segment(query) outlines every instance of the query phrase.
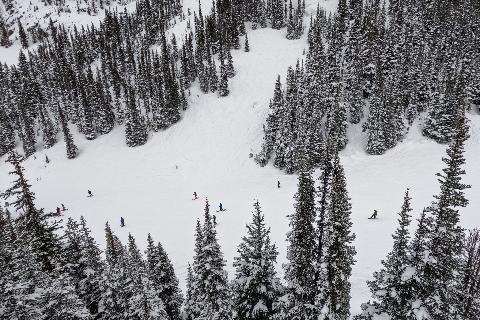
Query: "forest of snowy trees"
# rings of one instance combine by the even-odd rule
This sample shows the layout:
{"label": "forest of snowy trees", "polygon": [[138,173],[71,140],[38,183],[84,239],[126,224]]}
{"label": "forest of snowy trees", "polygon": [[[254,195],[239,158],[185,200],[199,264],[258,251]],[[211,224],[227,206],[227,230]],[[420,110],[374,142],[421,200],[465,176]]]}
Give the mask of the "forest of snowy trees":
{"label": "forest of snowy trees", "polygon": [[[62,131],[66,146],[67,158],[76,158],[77,150],[68,123],[75,124],[77,130],[89,140],[110,132],[116,124],[124,124],[126,144],[133,147],[145,144],[148,138],[149,131],[158,131],[166,129],[180,120],[183,110],[187,110],[191,84],[197,80],[202,93],[217,92],[220,97],[227,96],[229,92],[228,82],[235,74],[231,50],[242,48],[239,36],[245,36],[244,51],[250,51],[245,22],[252,22],[252,28],[267,27],[267,20],[273,29],[288,27],[287,39],[297,39],[303,32],[303,17],[305,4],[299,1],[295,6],[278,1],[269,1],[221,0],[215,1],[211,12],[204,17],[200,5],[198,12],[193,14],[193,27],[190,21],[191,11],[186,18],[180,1],[137,0],[135,13],[111,11],[107,9],[99,27],[91,26],[69,29],[50,20],[48,28],[42,31],[41,43],[37,49],[27,51],[31,43],[38,41],[39,37],[23,28],[21,20],[17,20],[18,38],[24,50],[20,52],[17,66],[0,65],[0,156],[5,154],[20,141],[26,157],[33,155],[39,144],[46,149],[57,143],[57,132]],[[187,31],[184,39],[176,39],[174,35],[168,36],[168,28],[177,17],[188,20]],[[0,24],[2,46],[10,46],[12,33],[6,30],[6,24]],[[104,6],[108,3],[94,1],[89,7]],[[13,3],[7,2],[6,7],[12,7]],[[220,65],[215,65],[217,57]]]}
{"label": "forest of snowy trees", "polygon": [[373,299],[362,304],[362,314],[350,315],[350,278],[356,254],[351,218],[351,206],[344,172],[335,141],[330,141],[321,165],[320,175],[316,178],[303,157],[298,178],[298,190],[294,197],[295,204],[288,217],[290,229],[287,235],[287,263],[283,265],[284,277],[280,278],[276,272],[277,247],[272,241],[258,200],[253,203],[253,216],[239,245],[233,262],[234,274],[228,277],[222,251],[217,238],[216,221],[206,200],[203,221],[196,220],[194,260],[188,268],[185,296],[181,290],[172,265],[164,248],[149,235],[144,255],[139,249],[133,236],[129,235],[127,244],[122,243],[106,223],[105,228],[106,249],[101,250],[93,238],[84,218],[61,221],[61,215],[46,212],[35,205],[35,197],[22,166],[23,158],[14,151],[9,151],[7,161],[12,167],[13,184],[0,197],[10,203],[5,210],[0,208],[0,319],[116,319],[201,320],[212,319],[264,320],[268,319],[287,320],[347,320],[353,315],[355,319],[470,320],[480,319],[480,231],[465,231],[459,223],[461,209],[469,204],[463,193],[469,186],[461,182],[464,171],[464,145],[469,136],[467,121],[462,112],[456,118],[452,138],[443,161],[445,167],[437,175],[441,190],[423,211],[414,234],[409,234],[412,212],[410,190],[406,191],[398,216],[398,227],[393,236],[394,242],[392,249],[368,283]]}
{"label": "forest of snowy trees", "polygon": [[304,150],[308,151],[308,162],[312,167],[319,166],[327,138],[336,140],[339,148],[343,149],[348,143],[347,132],[349,125],[361,124],[366,136],[366,150],[369,154],[378,155],[400,143],[411,127],[420,121],[424,135],[440,143],[447,143],[452,139],[457,109],[465,108],[476,114],[480,109],[480,2],[473,0],[456,1],[440,0],[412,1],[390,1],[389,7],[379,0],[339,0],[337,13],[327,16],[323,9],[318,9],[315,18],[311,20],[308,36],[309,48],[305,62],[299,60],[296,66],[288,69],[285,86],[277,79],[270,105],[271,110],[264,127],[264,140],[261,152],[255,158],[262,167],[272,160],[275,167],[282,169],[289,173],[298,171],[299,159]]}

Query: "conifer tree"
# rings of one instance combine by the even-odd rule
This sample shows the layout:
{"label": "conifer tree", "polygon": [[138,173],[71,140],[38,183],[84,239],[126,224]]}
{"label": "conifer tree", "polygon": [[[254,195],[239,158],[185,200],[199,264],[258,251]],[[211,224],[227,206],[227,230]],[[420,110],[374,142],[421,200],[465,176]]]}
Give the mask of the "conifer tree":
{"label": "conifer tree", "polygon": [[72,135],[71,135],[67,120],[65,116],[64,112],[60,106],[58,108],[58,112],[63,133],[64,139],[66,146],[66,154],[68,159],[72,159],[76,157],[78,152],[78,149],[74,143]]}
{"label": "conifer tree", "polygon": [[77,295],[73,281],[66,273],[61,273],[53,278],[47,278],[49,282],[45,286],[45,287],[39,290],[42,294],[40,299],[42,306],[41,312],[43,317],[54,320],[71,319],[90,319],[90,315],[83,301]]}
{"label": "conifer tree", "polygon": [[11,124],[10,123],[6,113],[4,109],[0,107],[0,156],[2,156],[8,152],[15,147],[15,137],[13,129]]}
{"label": "conifer tree", "polygon": [[89,103],[87,94],[86,89],[88,86],[88,78],[94,78],[91,74],[91,70],[92,69],[88,68],[87,79],[81,72],[78,78],[79,86],[79,97],[78,97],[81,107],[82,120],[81,125],[81,131],[85,136],[87,140],[94,140],[96,137],[96,133],[94,121],[94,106]]}
{"label": "conifer tree", "polygon": [[447,151],[447,157],[442,159],[446,166],[441,173],[437,174],[440,185],[440,192],[436,197],[429,210],[433,218],[433,224],[431,232],[427,235],[429,255],[422,276],[425,285],[426,295],[423,302],[430,315],[438,319],[451,319],[457,312],[458,305],[452,304],[458,294],[459,271],[461,264],[461,255],[465,238],[463,229],[459,225],[459,208],[467,206],[468,202],[463,191],[471,186],[462,183],[461,178],[465,173],[463,167],[465,163],[464,151],[465,143],[469,136],[464,111],[460,110],[457,116],[454,138]]}
{"label": "conifer tree", "polygon": [[318,214],[316,225],[316,234],[317,238],[316,241],[315,282],[316,284],[320,279],[320,275],[321,267],[324,261],[325,251],[326,245],[325,241],[326,233],[328,229],[327,220],[328,209],[331,201],[331,183],[333,167],[332,150],[332,146],[330,145],[325,148],[325,154],[322,160],[321,167],[322,171],[319,178],[319,185],[317,191],[317,195],[318,199],[316,207]]}
{"label": "conifer tree", "polygon": [[287,39],[292,40],[290,39],[295,39],[296,33],[295,35],[296,27],[296,16],[293,11],[294,11],[293,8],[292,1],[290,0],[289,2],[288,13],[287,32]]}
{"label": "conifer tree", "polygon": [[163,114],[164,120],[167,126],[169,126],[179,121],[180,119],[180,113],[181,103],[179,93],[179,87],[174,73],[171,68],[166,68],[169,70],[164,72],[164,76],[165,98],[166,96],[165,106],[163,110]]}
{"label": "conifer tree", "polygon": [[367,120],[364,125],[364,130],[367,130],[368,137],[366,151],[370,154],[377,154],[375,155],[383,154],[387,149],[387,139],[385,131],[386,113],[386,109],[384,104],[383,97],[379,97],[375,95],[371,98],[370,108],[370,112]]}
{"label": "conifer tree", "polygon": [[187,268],[186,289],[186,293],[183,311],[184,311],[184,316],[186,320],[193,320],[195,316],[195,301],[194,292],[195,292],[194,288],[195,282],[193,272],[190,264],[189,263]]}
{"label": "conifer tree", "polygon": [[36,151],[35,146],[35,120],[34,115],[35,103],[35,99],[32,94],[32,87],[28,80],[29,74],[26,58],[22,51],[19,55],[19,67],[24,75],[24,79],[22,85],[22,95],[18,98],[19,118],[18,129],[25,157],[29,157]]}
{"label": "conifer tree", "polygon": [[6,310],[7,306],[7,287],[12,278],[14,268],[13,257],[15,248],[14,246],[17,236],[10,213],[7,210],[6,213],[0,205],[0,294],[2,298],[0,298],[0,309]]}
{"label": "conifer tree", "polygon": [[329,140],[334,141],[335,145],[338,150],[342,150],[346,146],[348,141],[347,134],[347,114],[345,104],[340,102],[338,92],[335,96],[332,107],[329,112],[327,122],[327,136]]}
{"label": "conifer tree", "polygon": [[218,80],[217,71],[216,67],[215,62],[211,56],[210,54],[209,57],[209,87],[211,92],[215,92],[218,88]]}
{"label": "conifer tree", "polygon": [[387,256],[386,260],[381,261],[383,266],[381,270],[374,273],[374,280],[368,282],[374,301],[362,305],[364,312],[361,316],[364,319],[371,319],[376,316],[387,315],[393,320],[397,320],[406,319],[410,312],[409,308],[412,295],[410,279],[406,276],[409,270],[409,264],[410,258],[408,249],[409,241],[409,233],[408,228],[410,224],[410,212],[412,211],[410,203],[411,200],[408,188],[404,197],[404,201],[400,212],[398,221],[399,225],[393,236],[394,242],[392,251]]}
{"label": "conifer tree", "polygon": [[248,35],[246,33],[245,35],[244,50],[244,52],[248,52],[250,51],[250,47],[248,39]]}
{"label": "conifer tree", "polygon": [[285,23],[284,18],[284,14],[283,1],[277,0],[272,0],[274,1],[270,1],[270,15],[271,25],[273,29],[280,29],[284,27]]}
{"label": "conifer tree", "polygon": [[53,146],[56,142],[56,131],[47,112],[45,107],[41,106],[39,108],[40,121],[42,128],[43,139],[44,145],[45,148],[49,148]]}
{"label": "conifer tree", "polygon": [[101,134],[106,134],[110,132],[113,128],[115,123],[115,115],[112,110],[110,104],[110,93],[105,88],[104,80],[107,80],[102,78],[99,71],[97,70],[98,79],[93,90],[97,90],[96,94],[98,98],[96,115],[97,121],[97,131]]}
{"label": "conifer tree", "polygon": [[455,106],[455,102],[446,100],[449,97],[442,96],[437,92],[433,92],[432,103],[427,115],[427,118],[423,130],[423,134],[428,137],[431,138],[440,143],[448,143],[452,138],[454,131],[455,114],[456,110]]}
{"label": "conifer tree", "polygon": [[283,302],[281,313],[284,319],[317,319],[318,315],[318,311],[315,306],[315,250],[316,244],[314,223],[316,215],[315,204],[315,193],[314,184],[310,172],[303,170],[299,172],[298,185],[298,190],[295,196],[295,212],[289,216],[291,229],[287,234],[288,247],[287,248],[287,255],[288,263],[284,265],[286,285],[286,296],[281,298]]}
{"label": "conifer tree", "polygon": [[123,307],[125,317],[129,319],[159,319],[164,320],[168,319],[165,311],[163,302],[159,297],[147,275],[147,271],[145,262],[136,244],[133,236],[129,233],[128,240],[128,251],[126,256],[126,260],[122,261],[121,265],[124,263],[127,278],[125,279],[124,294],[130,298],[125,303]]}
{"label": "conifer tree", "polygon": [[11,46],[11,42],[9,38],[9,32],[6,24],[3,18],[4,17],[0,17],[0,46],[7,48]]}
{"label": "conifer tree", "polygon": [[[1,194],[2,198],[6,200],[9,199],[10,203],[14,206],[16,210],[22,212],[26,214],[31,214],[37,211],[34,203],[35,197],[34,193],[30,189],[31,186],[25,176],[25,170],[21,164],[24,160],[24,158],[17,154],[15,150],[9,151],[9,155],[6,161],[13,166],[14,170],[8,173],[17,177],[12,186],[6,190]],[[12,202],[11,197],[15,197]]]}
{"label": "conifer tree", "polygon": [[97,317],[101,315],[99,307],[101,296],[101,287],[103,272],[105,265],[101,258],[101,252],[91,234],[90,229],[86,226],[86,222],[82,215],[79,223],[70,218],[68,220],[65,231],[65,238],[66,242],[64,246],[61,259],[64,266],[61,270],[70,275],[79,297],[82,300],[90,314]]}
{"label": "conifer tree", "polygon": [[462,296],[458,297],[458,302],[462,307],[461,313],[464,319],[478,319],[478,315],[480,314],[480,232],[477,228],[470,231],[466,240],[464,253],[462,261],[462,275],[463,279],[461,283]]}
{"label": "conifer tree", "polygon": [[226,68],[226,73],[229,78],[230,78],[234,77],[235,73],[235,71],[233,63],[233,58],[231,54],[231,52],[229,48],[227,48],[226,53],[226,62],[225,66]]}
{"label": "conifer tree", "polygon": [[148,277],[154,290],[163,303],[169,320],[180,320],[181,318],[180,308],[183,300],[178,284],[178,280],[174,272],[173,266],[168,257],[161,244],[159,243],[155,246],[152,238],[149,233],[147,240],[146,261]]}
{"label": "conifer tree", "polygon": [[223,97],[228,95],[229,94],[228,83],[228,77],[226,67],[222,60],[221,62],[220,71],[220,80],[219,95]]}
{"label": "conifer tree", "polygon": [[147,130],[145,125],[144,120],[140,112],[137,107],[135,93],[132,86],[129,91],[128,102],[128,106],[127,117],[125,127],[126,144],[130,147],[134,147],[142,145],[146,143],[148,136]]}
{"label": "conifer tree", "polygon": [[203,232],[201,224],[199,220],[197,220],[195,231],[195,247],[194,251],[195,253],[194,258],[193,265],[191,269],[191,274],[188,275],[187,280],[189,284],[189,290],[187,293],[187,299],[185,303],[188,312],[187,316],[191,317],[191,319],[195,319],[199,317],[201,312],[202,304],[201,300],[203,296],[205,291],[204,284],[200,279],[200,275],[202,272],[204,267],[202,263],[203,255],[203,245],[204,239]]}
{"label": "conifer tree", "polygon": [[163,304],[154,291],[151,283],[148,279],[145,272],[145,265],[142,257],[135,243],[134,239],[130,234],[128,248],[126,248],[112,232],[108,224],[105,227],[107,247],[106,248],[106,255],[108,266],[104,276],[102,291],[102,296],[100,308],[105,314],[114,319],[122,319],[126,317],[133,319],[154,319],[165,320],[167,319]]}
{"label": "conifer tree", "polygon": [[257,163],[261,166],[265,166],[271,158],[272,153],[276,148],[276,144],[277,134],[280,129],[281,121],[281,114],[284,109],[284,98],[281,86],[280,76],[278,76],[275,85],[273,100],[271,100],[269,106],[270,112],[267,117],[266,124],[264,127],[264,139],[261,152],[257,155],[255,159]]}
{"label": "conifer tree", "polygon": [[217,240],[215,227],[209,212],[208,199],[205,206],[204,221],[201,236],[203,247],[200,252],[200,255],[196,257],[197,262],[195,268],[195,273],[196,285],[199,289],[198,296],[195,302],[195,307],[199,312],[198,318],[211,319],[232,319],[232,311],[230,299],[230,292],[228,284],[226,271],[224,270],[225,262]]}
{"label": "conifer tree", "polygon": [[352,223],[350,219],[351,211],[351,206],[346,187],[346,181],[343,168],[337,152],[333,160],[331,184],[331,192],[326,221],[325,222],[327,226],[324,239],[325,245],[323,263],[319,278],[316,301],[320,306],[320,312],[319,319],[338,319],[347,320],[350,315],[350,293],[351,285],[349,280],[352,270],[352,266],[355,262],[354,257],[356,253],[355,249],[352,243],[356,237],[351,231]]}
{"label": "conifer tree", "polygon": [[23,49],[27,49],[29,45],[28,42],[28,38],[26,34],[20,19],[17,19],[18,31],[18,33],[21,45]]}
{"label": "conifer tree", "polygon": [[27,242],[32,253],[40,265],[43,271],[50,272],[55,268],[55,264],[60,253],[60,242],[56,232],[59,227],[57,221],[51,221],[49,214],[45,214],[42,209],[38,209],[34,203],[35,195],[31,190],[31,186],[25,176],[24,169],[21,164],[24,159],[12,150],[9,154],[7,161],[15,169],[9,173],[17,177],[12,186],[6,189],[0,196],[2,198],[9,201],[13,205],[20,215],[16,222],[17,232],[23,234],[22,240]]}
{"label": "conifer tree", "polygon": [[278,254],[276,247],[271,243],[270,234],[270,229],[265,226],[264,217],[261,211],[260,205],[257,200],[254,204],[253,220],[247,227],[247,235],[242,238],[242,242],[238,247],[238,255],[234,260],[233,266],[236,268],[235,279],[233,283],[233,287],[234,295],[233,299],[237,317],[243,319],[248,320],[271,319],[275,312],[274,307],[278,302],[279,295],[281,291],[281,285],[279,280],[276,275],[275,268],[276,258]]}
{"label": "conifer tree", "polygon": [[11,281],[6,290],[4,298],[5,303],[2,315],[9,319],[42,319],[46,318],[55,320],[68,319],[89,319],[89,314],[81,300],[77,297],[73,284],[67,274],[62,273],[52,275],[43,270],[41,265],[37,260],[34,253],[36,251],[28,245],[28,240],[17,238],[15,245],[16,249],[12,256],[12,261],[14,265],[13,271],[10,277]]}
{"label": "conifer tree", "polygon": [[206,69],[203,63],[203,61],[200,61],[200,62],[197,66],[199,81],[200,85],[200,89],[205,93],[207,93],[209,89],[208,74],[208,72],[206,72]]}

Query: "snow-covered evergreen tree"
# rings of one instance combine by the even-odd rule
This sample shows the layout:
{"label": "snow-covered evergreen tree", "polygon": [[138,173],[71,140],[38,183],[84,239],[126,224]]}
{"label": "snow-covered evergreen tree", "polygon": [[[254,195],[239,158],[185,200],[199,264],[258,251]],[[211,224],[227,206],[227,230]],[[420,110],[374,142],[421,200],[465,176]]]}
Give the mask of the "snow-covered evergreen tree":
{"label": "snow-covered evergreen tree", "polygon": [[352,224],[350,216],[351,214],[351,206],[346,184],[346,180],[343,168],[337,152],[333,159],[330,200],[325,221],[326,227],[324,238],[324,255],[319,277],[316,282],[318,286],[317,291],[316,302],[319,306],[320,310],[319,319],[331,320],[335,319],[346,320],[350,317],[350,288],[351,290],[350,278],[353,264],[355,263],[354,256],[356,253],[353,243],[355,236],[351,231]]}
{"label": "snow-covered evergreen tree", "polygon": [[44,144],[44,148],[49,148],[53,146],[56,142],[56,130],[55,130],[52,122],[44,106],[40,106],[39,109],[40,121],[42,129],[43,140]]}
{"label": "snow-covered evergreen tree", "polygon": [[459,293],[457,292],[461,262],[461,256],[465,237],[463,229],[459,224],[459,209],[466,206],[468,202],[464,194],[464,190],[470,187],[460,181],[465,172],[463,168],[465,161],[464,153],[465,143],[469,136],[464,111],[460,110],[455,125],[455,132],[452,142],[447,150],[447,155],[443,160],[446,166],[441,173],[437,174],[440,185],[440,193],[436,195],[434,201],[428,209],[433,218],[433,224],[431,232],[426,236],[429,242],[425,266],[421,278],[425,283],[426,295],[422,301],[431,316],[436,319],[450,319],[459,313],[458,307],[454,302]]}
{"label": "snow-covered evergreen tree", "polygon": [[35,195],[31,190],[31,186],[25,176],[24,169],[21,164],[23,160],[13,149],[9,154],[7,161],[15,169],[9,173],[17,177],[12,186],[3,192],[0,197],[6,200],[12,204],[18,212],[19,216],[16,220],[16,224],[17,232],[22,234],[22,240],[27,242],[32,253],[42,267],[42,271],[51,272],[54,268],[60,252],[60,241],[56,231],[59,227],[57,221],[52,220],[50,214],[45,214],[43,209],[38,209],[34,203]]}
{"label": "snow-covered evergreen tree", "polygon": [[228,82],[227,68],[223,62],[224,61],[221,61],[220,70],[220,80],[219,91],[219,95],[223,97],[229,95]]}
{"label": "snow-covered evergreen tree", "polygon": [[145,144],[147,140],[148,135],[144,120],[141,114],[136,105],[134,89],[130,88],[128,99],[128,108],[126,121],[125,128],[125,133],[127,146],[132,147],[139,146]]}
{"label": "snow-covered evergreen tree", "polygon": [[71,277],[77,293],[92,316],[100,316],[99,306],[101,297],[101,285],[105,264],[101,257],[101,252],[92,236],[89,228],[87,227],[85,219],[81,216],[79,224],[69,217],[65,230],[65,244],[62,251],[62,271]]}
{"label": "snow-covered evergreen tree", "polygon": [[315,264],[316,234],[314,224],[316,215],[315,204],[315,190],[310,171],[301,171],[298,180],[298,190],[295,196],[295,212],[289,216],[290,222],[290,230],[287,234],[288,247],[287,248],[287,256],[288,262],[285,266],[286,293],[281,299],[282,304],[280,314],[280,319],[317,319],[318,313],[315,303],[316,288],[315,281]]}
{"label": "snow-covered evergreen tree", "polygon": [[61,125],[65,143],[66,145],[66,151],[67,157],[68,159],[72,159],[76,157],[78,152],[78,149],[74,143],[72,135],[71,135],[67,120],[66,119],[63,111],[59,106],[58,111]]}
{"label": "snow-covered evergreen tree", "polygon": [[233,282],[233,289],[234,293],[233,300],[237,318],[241,319],[250,320],[271,319],[275,312],[274,307],[278,301],[279,296],[282,290],[280,280],[276,275],[275,267],[276,259],[278,253],[275,245],[271,243],[270,234],[270,229],[265,226],[264,217],[261,211],[260,205],[257,200],[254,204],[253,221],[247,225],[247,235],[242,238],[242,242],[238,247],[238,256],[235,257],[233,265],[236,269],[235,278]]}
{"label": "snow-covered evergreen tree", "polygon": [[0,156],[2,156],[15,147],[15,137],[13,129],[8,118],[5,110],[4,109],[0,107]]}
{"label": "snow-covered evergreen tree", "polygon": [[146,259],[146,264],[148,277],[156,294],[163,302],[165,310],[170,320],[181,320],[181,315],[180,309],[183,299],[178,284],[178,280],[174,272],[173,266],[161,243],[155,245],[152,238],[149,233],[147,240]]}
{"label": "snow-covered evergreen tree", "polygon": [[388,317],[393,320],[412,319],[412,317],[409,303],[412,297],[412,287],[410,281],[410,277],[413,269],[409,264],[410,259],[408,247],[409,243],[409,232],[408,228],[410,224],[411,200],[408,188],[404,197],[404,201],[400,212],[398,221],[399,225],[393,236],[394,242],[392,250],[382,262],[383,266],[381,270],[374,273],[374,280],[368,282],[374,301],[361,305],[364,312],[359,319],[374,319],[381,316]]}
{"label": "snow-covered evergreen tree", "polygon": [[458,297],[458,303],[462,305],[461,315],[466,319],[478,320],[480,316],[480,236],[480,232],[477,228],[470,231],[465,243],[465,248],[462,261],[462,280],[460,289],[462,293],[460,297]]}
{"label": "snow-covered evergreen tree", "polygon": [[226,272],[224,269],[225,265],[225,261],[218,242],[215,229],[210,212],[208,200],[207,200],[204,213],[204,223],[202,229],[201,235],[196,238],[202,242],[196,244],[196,254],[194,268],[195,276],[194,276],[197,295],[194,308],[198,311],[198,315],[194,315],[194,319],[232,319],[232,314],[231,295]]}

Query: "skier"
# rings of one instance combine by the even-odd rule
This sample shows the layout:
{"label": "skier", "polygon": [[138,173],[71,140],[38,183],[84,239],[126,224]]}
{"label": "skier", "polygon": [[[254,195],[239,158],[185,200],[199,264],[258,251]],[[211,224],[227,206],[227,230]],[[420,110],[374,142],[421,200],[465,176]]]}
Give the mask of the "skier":
{"label": "skier", "polygon": [[88,191],[88,197],[92,197],[93,195],[93,194],[90,190],[86,190]]}
{"label": "skier", "polygon": [[277,188],[280,188],[280,181],[277,181]]}
{"label": "skier", "polygon": [[219,205],[219,210],[220,212],[225,211],[221,202]]}
{"label": "skier", "polygon": [[121,227],[124,227],[125,226],[125,222],[123,217],[121,217],[120,222]]}
{"label": "skier", "polygon": [[370,219],[376,219],[378,214],[377,210],[374,210],[374,211],[371,217],[367,218]]}
{"label": "skier", "polygon": [[213,215],[213,221],[215,227],[217,224],[216,219],[216,215]]}
{"label": "skier", "polygon": [[195,191],[193,194],[194,197],[193,200],[197,200],[198,198],[197,194]]}
{"label": "skier", "polygon": [[62,210],[62,211],[66,211],[68,209],[63,205],[65,204],[61,204]]}
{"label": "skier", "polygon": [[56,208],[56,213],[57,215],[61,215],[61,211],[59,207]]}

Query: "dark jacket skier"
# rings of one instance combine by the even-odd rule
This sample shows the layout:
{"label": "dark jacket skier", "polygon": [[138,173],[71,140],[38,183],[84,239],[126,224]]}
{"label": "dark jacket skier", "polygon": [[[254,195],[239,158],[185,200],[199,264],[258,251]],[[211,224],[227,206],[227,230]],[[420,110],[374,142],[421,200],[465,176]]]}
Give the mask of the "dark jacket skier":
{"label": "dark jacket skier", "polygon": [[374,211],[371,217],[367,218],[370,219],[376,219],[378,214],[377,210],[374,210]]}
{"label": "dark jacket skier", "polygon": [[125,226],[125,222],[123,217],[121,217],[120,222],[121,227],[124,227]]}

